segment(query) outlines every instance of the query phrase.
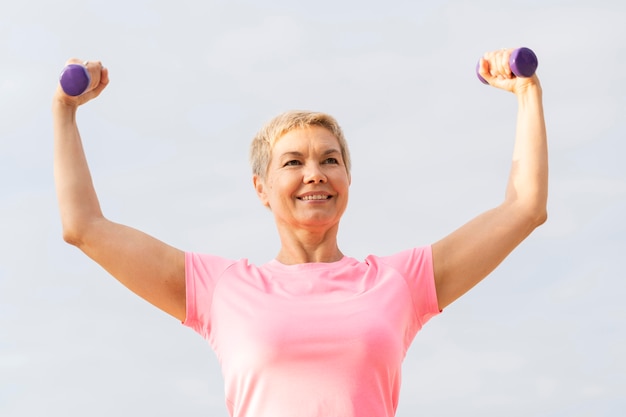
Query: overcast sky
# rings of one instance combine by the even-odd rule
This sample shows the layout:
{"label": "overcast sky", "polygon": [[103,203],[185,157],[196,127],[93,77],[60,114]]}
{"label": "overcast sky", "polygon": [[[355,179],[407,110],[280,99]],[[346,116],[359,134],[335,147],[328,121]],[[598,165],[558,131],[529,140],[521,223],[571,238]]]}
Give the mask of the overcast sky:
{"label": "overcast sky", "polygon": [[0,13],[0,387],[1,417],[78,416],[226,416],[222,380],[214,353],[201,337],[129,292],[75,248],[63,243],[52,175],[51,97],[64,62],[71,57],[104,61],[112,82],[100,98],[79,110],[79,124],[101,204],[108,218],[143,230],[179,248],[264,263],[277,255],[278,241],[271,214],[256,200],[247,161],[249,141],[263,123],[287,109],[321,110],[335,115],[345,130],[353,157],[351,200],[340,231],[340,247],[348,256],[384,255],[436,241],[476,215],[498,204],[504,195],[513,142],[516,107],[515,96],[480,84],[473,73],[477,59],[487,50],[528,45],[538,53],[550,147],[551,176],[548,222],[534,233],[489,278],[426,325],[413,343],[406,360],[398,416],[520,416],[531,417],[622,416],[626,407],[626,268],[626,117],[626,2],[615,1],[342,1],[292,2],[284,0],[246,1],[21,0],[3,3]]}

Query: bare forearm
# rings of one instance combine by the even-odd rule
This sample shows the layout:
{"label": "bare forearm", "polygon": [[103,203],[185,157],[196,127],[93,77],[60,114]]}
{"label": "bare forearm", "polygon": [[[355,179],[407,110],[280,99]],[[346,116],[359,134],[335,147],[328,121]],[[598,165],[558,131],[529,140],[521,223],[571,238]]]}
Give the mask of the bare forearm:
{"label": "bare forearm", "polygon": [[53,104],[54,154],[54,175],[59,207],[63,228],[64,239],[73,244],[79,244],[86,226],[92,221],[102,217],[101,211],[88,166],[76,121],[76,108],[56,100]]}
{"label": "bare forearm", "polygon": [[517,93],[518,103],[518,110],[516,136],[511,171],[507,190],[506,201],[521,208],[538,222],[544,222],[546,215],[546,211],[548,188],[548,160],[547,137],[543,111],[541,87],[538,80],[534,83],[529,85],[522,91]]}

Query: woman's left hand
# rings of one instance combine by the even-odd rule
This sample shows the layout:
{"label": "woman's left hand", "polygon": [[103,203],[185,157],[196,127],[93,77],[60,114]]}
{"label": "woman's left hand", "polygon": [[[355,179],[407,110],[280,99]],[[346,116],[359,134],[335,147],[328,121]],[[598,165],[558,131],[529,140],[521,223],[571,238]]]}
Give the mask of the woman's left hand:
{"label": "woman's left hand", "polygon": [[517,94],[524,91],[530,86],[538,85],[539,81],[536,74],[528,78],[520,77],[516,77],[512,72],[509,64],[509,60],[514,48],[505,48],[498,50],[485,53],[480,60],[478,70],[480,75],[492,86]]}

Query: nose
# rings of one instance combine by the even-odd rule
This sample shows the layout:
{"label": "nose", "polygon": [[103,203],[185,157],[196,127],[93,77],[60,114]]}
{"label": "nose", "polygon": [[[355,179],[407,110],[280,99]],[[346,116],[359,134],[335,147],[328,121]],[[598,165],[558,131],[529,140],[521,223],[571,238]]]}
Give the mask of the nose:
{"label": "nose", "polygon": [[321,166],[317,163],[308,164],[304,177],[304,182],[308,184],[323,183],[327,183],[327,178],[323,171]]}

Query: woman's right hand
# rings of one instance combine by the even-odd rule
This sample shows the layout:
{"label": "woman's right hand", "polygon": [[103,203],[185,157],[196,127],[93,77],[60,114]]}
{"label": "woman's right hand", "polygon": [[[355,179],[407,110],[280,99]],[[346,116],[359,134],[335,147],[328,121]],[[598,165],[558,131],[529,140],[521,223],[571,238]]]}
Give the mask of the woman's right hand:
{"label": "woman's right hand", "polygon": [[67,60],[66,65],[77,64],[85,66],[89,73],[91,78],[91,82],[86,91],[82,94],[78,96],[71,96],[65,93],[59,81],[54,98],[59,102],[67,106],[76,108],[81,105],[99,96],[101,92],[105,89],[109,82],[108,69],[104,67],[100,61],[82,61],[75,58]]}

